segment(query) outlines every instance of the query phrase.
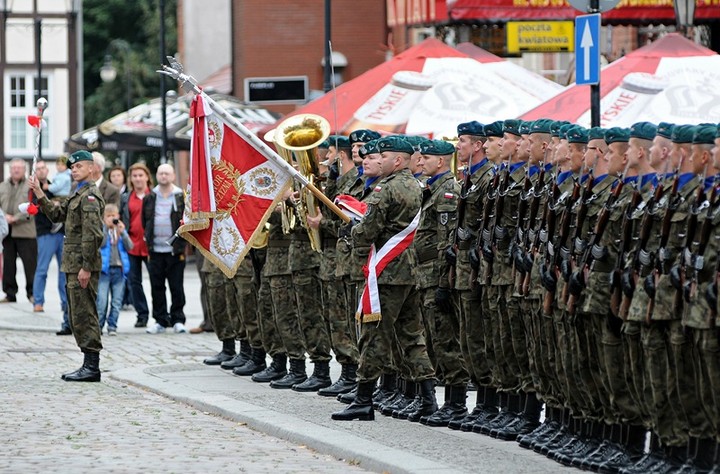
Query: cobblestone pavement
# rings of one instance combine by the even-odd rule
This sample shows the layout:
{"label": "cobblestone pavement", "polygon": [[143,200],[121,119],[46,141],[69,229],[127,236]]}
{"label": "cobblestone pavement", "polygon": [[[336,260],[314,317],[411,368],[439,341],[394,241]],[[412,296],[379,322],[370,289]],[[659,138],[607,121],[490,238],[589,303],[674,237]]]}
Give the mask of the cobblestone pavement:
{"label": "cobblestone pavement", "polygon": [[3,330],[0,334],[0,402],[3,417],[0,423],[0,437],[3,441],[3,454],[0,458],[0,471],[15,473],[42,472],[237,472],[363,472],[359,467],[301,446],[260,433],[245,426],[114,380],[105,372],[136,366],[196,362],[214,351],[217,341],[210,336],[168,335],[157,337],[143,334],[142,330],[112,338],[104,337],[101,367],[104,372],[102,383],[66,383],[59,378],[61,373],[73,370],[80,365],[81,357],[72,337],[58,337],[48,332],[11,331]]}

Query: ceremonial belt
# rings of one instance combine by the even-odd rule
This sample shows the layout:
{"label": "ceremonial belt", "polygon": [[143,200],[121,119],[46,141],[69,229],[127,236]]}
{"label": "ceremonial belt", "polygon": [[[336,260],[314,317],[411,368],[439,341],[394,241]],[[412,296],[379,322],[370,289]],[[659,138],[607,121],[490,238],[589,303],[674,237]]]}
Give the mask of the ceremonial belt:
{"label": "ceremonial belt", "polygon": [[299,242],[310,242],[310,239],[307,233],[300,233],[292,235],[291,240]]}
{"label": "ceremonial belt", "polygon": [[290,240],[269,240],[267,246],[269,248],[289,248],[290,244]]}
{"label": "ceremonial belt", "polygon": [[416,250],[417,259],[420,264],[433,260],[437,260],[439,257],[439,251],[435,248],[427,248],[420,250]]}

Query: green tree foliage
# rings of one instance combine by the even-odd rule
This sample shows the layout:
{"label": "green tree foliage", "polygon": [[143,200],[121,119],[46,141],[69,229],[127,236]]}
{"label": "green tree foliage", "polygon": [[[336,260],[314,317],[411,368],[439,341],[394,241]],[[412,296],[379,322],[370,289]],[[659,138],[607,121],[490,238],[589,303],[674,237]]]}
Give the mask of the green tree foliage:
{"label": "green tree foliage", "polygon": [[[133,106],[160,95],[160,75],[155,72],[161,65],[159,0],[83,0],[84,34],[85,127],[95,125],[125,110],[127,93],[126,70],[130,75],[131,102]],[[177,0],[165,0],[165,23],[166,55],[173,55],[177,50]],[[102,83],[99,73],[107,54],[111,55],[118,76],[112,83]],[[166,90],[174,87],[173,81],[165,81]],[[123,40],[130,48],[122,48],[122,42],[112,40]]]}

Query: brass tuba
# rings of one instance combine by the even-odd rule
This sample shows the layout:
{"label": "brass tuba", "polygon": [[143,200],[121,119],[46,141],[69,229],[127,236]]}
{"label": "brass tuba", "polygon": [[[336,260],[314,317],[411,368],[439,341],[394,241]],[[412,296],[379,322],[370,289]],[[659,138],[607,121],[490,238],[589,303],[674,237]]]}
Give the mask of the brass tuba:
{"label": "brass tuba", "polygon": [[[281,210],[281,226],[283,234],[287,235],[294,231],[296,223],[296,217],[294,209],[292,207],[288,207],[284,200],[279,203]],[[279,146],[275,142],[275,137],[276,129],[272,129],[265,134],[263,138],[267,143],[274,143],[278,153],[281,157],[291,165],[293,164],[293,157],[292,152]]]}
{"label": "brass tuba", "polygon": [[[300,173],[308,179],[310,183],[314,185],[319,175],[317,156],[317,147],[330,135],[330,124],[326,119],[318,115],[310,114],[299,114],[282,121],[275,130],[274,142],[279,154],[284,157],[294,156]],[[300,198],[296,206],[297,213],[301,224],[307,231],[312,249],[318,252],[322,251],[322,243],[319,229],[312,229],[307,222],[307,215],[314,217],[318,214],[317,205],[317,198],[308,190],[304,188],[299,190]]]}

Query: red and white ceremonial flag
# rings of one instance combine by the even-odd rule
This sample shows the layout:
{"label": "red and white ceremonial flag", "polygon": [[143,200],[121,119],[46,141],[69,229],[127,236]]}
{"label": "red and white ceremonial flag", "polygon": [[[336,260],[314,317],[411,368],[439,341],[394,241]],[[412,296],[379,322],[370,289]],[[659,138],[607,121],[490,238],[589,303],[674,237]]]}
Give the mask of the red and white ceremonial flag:
{"label": "red and white ceremonial flag", "polygon": [[178,229],[178,234],[189,242],[216,265],[230,278],[234,276],[242,260],[251,247],[252,241],[260,236],[264,225],[291,179],[287,171],[270,160],[249,142],[232,130],[210,106],[206,98],[199,93],[194,99],[191,109],[193,132],[191,143],[190,172],[183,225]]}

